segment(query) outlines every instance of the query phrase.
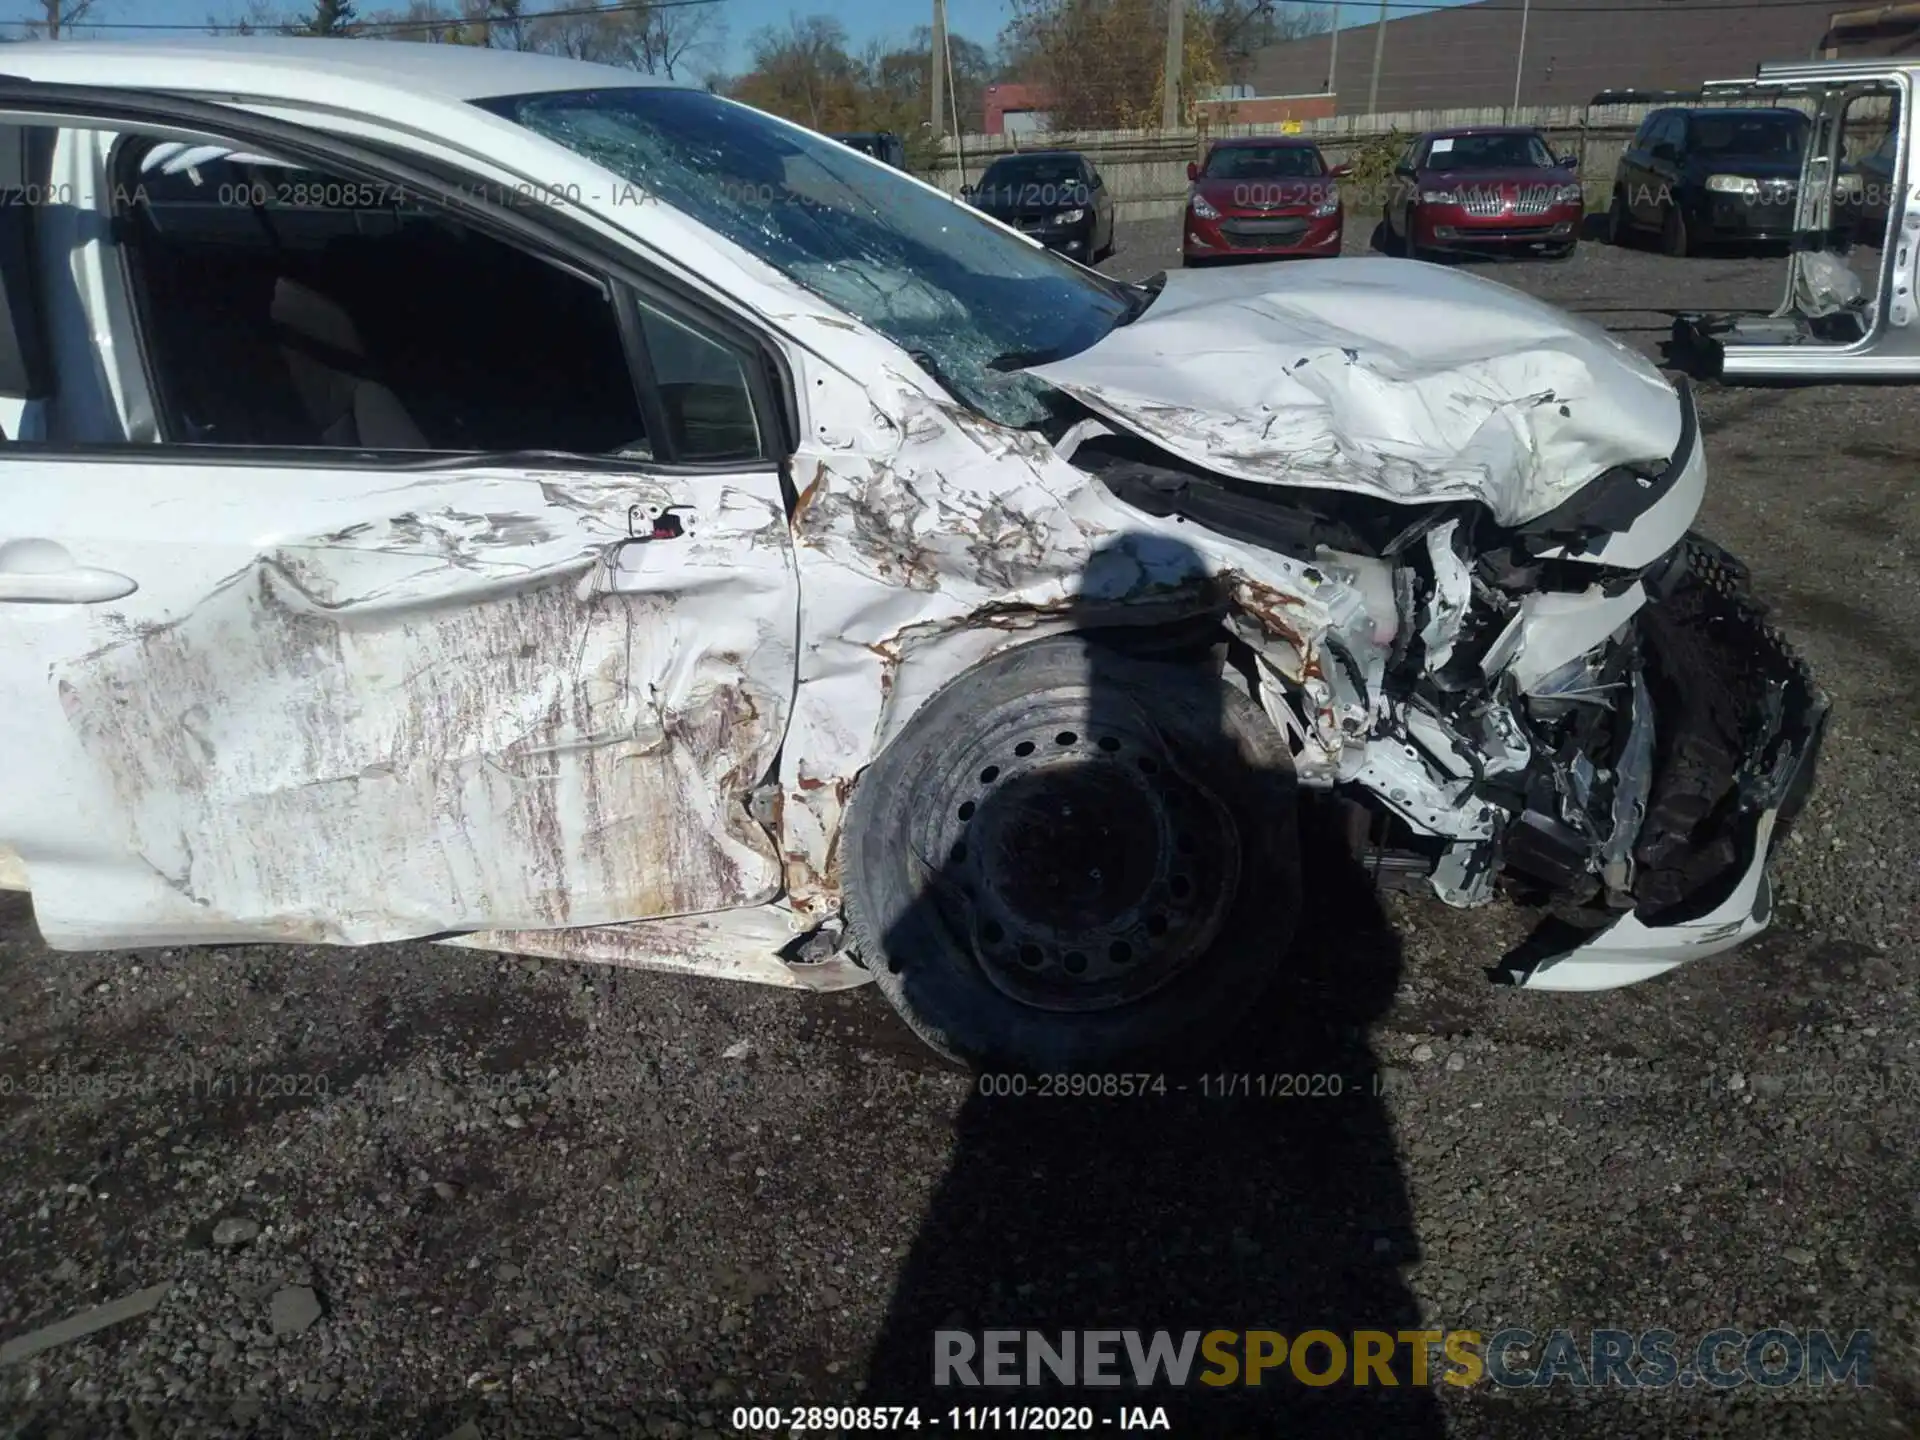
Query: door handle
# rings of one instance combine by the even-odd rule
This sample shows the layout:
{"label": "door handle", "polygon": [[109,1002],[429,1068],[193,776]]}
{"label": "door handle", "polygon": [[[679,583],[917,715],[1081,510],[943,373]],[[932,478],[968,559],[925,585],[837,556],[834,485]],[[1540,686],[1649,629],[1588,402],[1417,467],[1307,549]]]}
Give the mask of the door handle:
{"label": "door handle", "polygon": [[134,580],[112,571],[91,567],[76,567],[65,571],[34,574],[0,573],[0,602],[59,603],[97,603],[116,600],[132,593],[138,588]]}
{"label": "door handle", "polygon": [[657,509],[650,506],[634,505],[629,508],[628,525],[630,541],[643,542],[684,538],[686,529],[679,512],[690,507],[679,505],[669,505]]}
{"label": "door handle", "polygon": [[0,602],[89,604],[117,600],[136,591],[138,582],[119,573],[95,567],[77,565],[63,546],[51,541],[29,539],[0,543]]}

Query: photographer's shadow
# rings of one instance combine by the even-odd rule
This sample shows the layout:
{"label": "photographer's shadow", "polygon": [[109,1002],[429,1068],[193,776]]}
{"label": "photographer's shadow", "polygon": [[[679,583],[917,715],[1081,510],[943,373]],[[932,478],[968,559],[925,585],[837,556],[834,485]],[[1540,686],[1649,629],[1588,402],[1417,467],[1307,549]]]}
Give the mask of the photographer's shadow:
{"label": "photographer's shadow", "polygon": [[[1195,1008],[1186,1018],[1214,1028],[1203,1070],[1180,1062],[1124,1068],[1158,1076],[1130,1094],[1060,1094],[1058,1080],[984,1075],[958,1116],[955,1158],[923,1218],[870,1361],[866,1399],[944,1413],[953,1405],[1092,1404],[1097,1425],[1126,1405],[1164,1406],[1177,1434],[1439,1436],[1443,1431],[1433,1394],[1414,1382],[1408,1345],[1396,1346],[1392,1383],[1353,1384],[1353,1333],[1418,1330],[1421,1318],[1401,1271],[1418,1253],[1367,1027],[1391,1004],[1401,953],[1369,878],[1350,853],[1335,807],[1311,804],[1287,786],[1287,806],[1298,815],[1299,871],[1293,884],[1274,885],[1254,854],[1223,860],[1254,880],[1212,930],[1242,953],[1203,952],[1194,964],[1270,967],[1274,983],[1231,1005]],[[1050,803],[1049,775],[1031,772],[972,833],[998,846],[1008,870],[996,920],[1049,905],[1035,934],[1060,936],[1083,981],[1120,982],[1085,959],[1105,945],[1137,967],[1157,962],[1153,942],[1196,920],[1163,912],[1167,866],[1187,876],[1203,915],[1214,844],[1187,802],[1144,848],[1115,844],[1113,825],[1141,815],[1125,771],[1067,765],[1057,779],[1067,803]],[[1332,1332],[1346,1360],[1336,1380],[1324,1384],[1332,1353],[1321,1343],[1264,1371],[1259,1385],[1200,1383],[1223,1368],[1196,1352],[1185,1385],[1133,1390],[1125,1344],[1113,1345],[1124,1384],[1108,1389],[1046,1385],[1020,1389],[936,1387],[936,1332],[1060,1332],[1168,1331],[1177,1347],[1186,1331]],[[1124,755],[1155,699],[1142,693],[1137,655],[1103,661],[1094,648],[1084,693],[1084,734],[1121,737]],[[903,946],[907,979],[930,925],[982,928],[954,907],[982,903],[977,847],[968,867],[949,866],[888,939]],[[1249,797],[1272,797],[1272,777],[1182,753],[1190,716],[1164,730],[1177,771],[1245,820]],[[1070,997],[1074,978],[1045,964],[1028,979]],[[1077,822],[1097,798],[1103,814],[1091,837],[1056,817],[1071,810]],[[1138,921],[1138,940],[1117,944],[1110,938]],[[1274,840],[1241,827],[1263,852]],[[1240,701],[1218,685],[1223,712]],[[1244,1338],[1226,1347],[1243,1361]],[[1078,864],[1095,847],[1099,864]]]}

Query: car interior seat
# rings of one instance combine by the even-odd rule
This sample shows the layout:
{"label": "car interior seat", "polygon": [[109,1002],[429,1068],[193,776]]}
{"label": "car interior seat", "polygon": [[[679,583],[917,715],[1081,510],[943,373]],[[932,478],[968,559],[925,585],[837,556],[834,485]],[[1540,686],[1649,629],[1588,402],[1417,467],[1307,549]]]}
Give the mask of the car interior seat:
{"label": "car interior seat", "polygon": [[280,351],[300,401],[324,445],[380,449],[430,449],[425,434],[392,389],[375,376],[358,328],[342,305],[304,283],[282,276],[276,281],[269,314]]}

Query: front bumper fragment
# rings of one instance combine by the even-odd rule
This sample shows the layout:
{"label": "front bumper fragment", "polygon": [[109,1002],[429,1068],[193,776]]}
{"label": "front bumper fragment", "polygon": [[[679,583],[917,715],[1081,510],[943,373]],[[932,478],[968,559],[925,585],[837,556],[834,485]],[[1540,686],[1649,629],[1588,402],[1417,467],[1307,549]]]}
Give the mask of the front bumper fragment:
{"label": "front bumper fragment", "polygon": [[[1671,834],[1641,837],[1637,909],[1596,932],[1551,923],[1503,960],[1493,979],[1544,991],[1610,989],[1664,972],[1686,961],[1729,951],[1766,929],[1773,908],[1767,864],[1811,793],[1830,703],[1806,667],[1747,594],[1744,567],[1716,547],[1692,537],[1679,550],[1671,574],[1655,579],[1651,588],[1674,596],[1684,588],[1692,634],[1711,649],[1698,684],[1712,683],[1712,673],[1738,675],[1744,683],[1738,756],[1718,777],[1716,806],[1684,837],[1692,853]],[[1676,895],[1673,881],[1689,875],[1688,862],[1731,844],[1734,863],[1701,868],[1698,883]],[[1690,723],[1689,715],[1666,710],[1656,715],[1655,733]],[[1698,771],[1701,750],[1683,745],[1668,750]],[[1687,794],[1675,794],[1671,808],[1684,814],[1691,802]]]}

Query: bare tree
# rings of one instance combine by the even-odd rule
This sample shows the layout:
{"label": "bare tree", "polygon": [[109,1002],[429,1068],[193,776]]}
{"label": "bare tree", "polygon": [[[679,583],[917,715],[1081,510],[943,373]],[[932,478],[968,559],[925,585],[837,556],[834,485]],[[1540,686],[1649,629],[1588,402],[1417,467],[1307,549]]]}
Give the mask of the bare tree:
{"label": "bare tree", "polygon": [[482,6],[470,2],[458,8],[444,0],[411,0],[403,10],[381,10],[369,16],[361,33],[372,38],[445,44],[486,45],[488,27]]}
{"label": "bare tree", "polygon": [[527,32],[528,21],[524,13],[524,0],[468,0],[469,10],[477,12],[486,19],[487,44],[494,48],[521,50],[529,48]]}
{"label": "bare tree", "polygon": [[1219,58],[1228,61],[1244,59],[1261,48],[1324,33],[1332,28],[1331,8],[1317,3],[1276,4],[1274,0],[1213,0],[1202,8]]}
{"label": "bare tree", "polygon": [[1011,0],[1012,18],[1001,40],[1014,75],[1045,88],[1053,126],[1063,129],[1142,127],[1161,112],[1168,3],[1185,4],[1184,49],[1179,86],[1183,97],[1198,95],[1227,78],[1255,49],[1330,28],[1330,8],[1317,3],[1281,3],[1277,0]]}
{"label": "bare tree", "polygon": [[23,32],[27,37],[57,40],[65,37],[97,8],[99,0],[41,0],[44,18],[24,25]]}
{"label": "bare tree", "polygon": [[209,16],[207,24],[208,31],[213,34],[251,35],[265,33],[282,33],[291,28],[295,23],[273,8],[270,0],[251,0],[245,13],[239,20],[223,21],[215,16]]}
{"label": "bare tree", "polygon": [[[1158,112],[1167,27],[1165,4],[1149,0],[1012,0],[1011,17],[1002,41],[1020,79],[1042,86],[1048,96],[1048,110],[1055,129],[1133,128],[1147,125]],[[1185,31],[1189,53],[1207,27],[1193,24],[1191,13]]]}
{"label": "bare tree", "polygon": [[586,11],[584,6],[570,4],[560,8],[567,13],[548,15],[536,13],[525,16],[526,48],[576,59],[613,64],[623,63],[628,34],[636,25],[640,15],[631,11],[605,12]]}
{"label": "bare tree", "polygon": [[639,13],[639,24],[630,32],[628,64],[644,72],[677,80],[680,70],[697,67],[704,61],[710,65],[725,47],[726,25],[716,6],[698,5],[648,9]]}
{"label": "bare tree", "polygon": [[756,32],[751,41],[752,69],[734,83],[733,94],[750,103],[816,128],[830,131],[854,128],[861,105],[861,79],[857,62],[848,54],[845,28],[833,17],[818,14],[805,17],[791,16],[787,28],[766,27]]}
{"label": "bare tree", "polygon": [[1275,19],[1274,29],[1276,41],[1287,41],[1330,32],[1333,28],[1334,19],[1332,11],[1326,4],[1291,4],[1280,7]]}

